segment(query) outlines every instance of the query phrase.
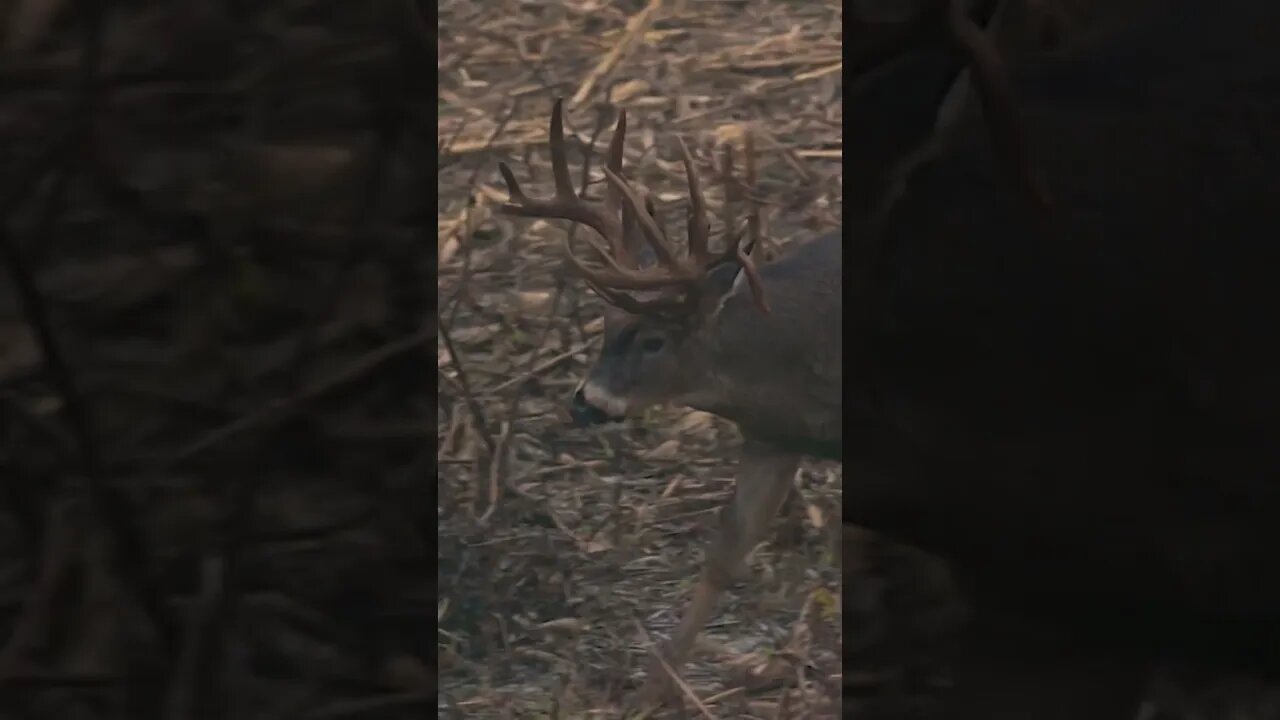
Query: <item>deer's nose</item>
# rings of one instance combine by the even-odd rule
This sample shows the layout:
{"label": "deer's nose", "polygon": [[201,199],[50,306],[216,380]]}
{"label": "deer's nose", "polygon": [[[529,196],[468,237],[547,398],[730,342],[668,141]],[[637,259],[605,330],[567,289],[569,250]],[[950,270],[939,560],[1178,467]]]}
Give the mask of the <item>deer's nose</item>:
{"label": "deer's nose", "polygon": [[573,395],[570,410],[571,418],[576,426],[583,427],[605,423],[615,420],[606,413],[586,400],[583,390],[580,386]]}

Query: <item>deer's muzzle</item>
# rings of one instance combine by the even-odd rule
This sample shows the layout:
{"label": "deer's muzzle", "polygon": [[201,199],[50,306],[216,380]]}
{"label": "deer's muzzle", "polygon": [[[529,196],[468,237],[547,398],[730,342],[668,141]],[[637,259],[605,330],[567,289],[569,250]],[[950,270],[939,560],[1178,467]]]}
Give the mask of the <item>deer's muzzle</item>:
{"label": "deer's muzzle", "polygon": [[576,426],[583,427],[622,420],[621,417],[612,415],[604,410],[588,402],[583,388],[579,387],[572,396],[570,411],[571,418]]}

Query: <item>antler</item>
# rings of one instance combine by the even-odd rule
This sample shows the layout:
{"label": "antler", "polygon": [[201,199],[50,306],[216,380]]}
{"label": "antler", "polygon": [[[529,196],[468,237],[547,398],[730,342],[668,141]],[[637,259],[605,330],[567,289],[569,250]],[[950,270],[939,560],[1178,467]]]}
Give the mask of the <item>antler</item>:
{"label": "antler", "polygon": [[[740,248],[740,234],[730,233],[725,249],[717,254],[709,250],[709,228],[705,205],[687,145],[680,141],[689,188],[688,253],[682,260],[677,255],[654,218],[653,208],[621,175],[626,124],[625,111],[621,112],[612,140],[604,173],[608,186],[604,205],[594,205],[581,198],[573,187],[568,166],[563,129],[562,100],[555,101],[550,126],[550,150],[555,192],[551,198],[537,199],[525,196],[509,167],[503,162],[498,166],[508,188],[510,200],[501,210],[518,216],[565,219],[592,228],[610,244],[608,250],[592,237],[588,240],[606,266],[598,271],[589,267],[574,253],[567,237],[565,243],[567,258],[576,271],[608,302],[632,313],[663,313],[688,312],[694,305],[703,280],[711,269],[725,262],[737,262],[747,277],[756,304],[763,312],[769,312],[759,274],[751,257]],[[625,241],[638,231],[659,261],[652,267],[642,269]],[[628,291],[664,290],[654,297],[639,299]]]}

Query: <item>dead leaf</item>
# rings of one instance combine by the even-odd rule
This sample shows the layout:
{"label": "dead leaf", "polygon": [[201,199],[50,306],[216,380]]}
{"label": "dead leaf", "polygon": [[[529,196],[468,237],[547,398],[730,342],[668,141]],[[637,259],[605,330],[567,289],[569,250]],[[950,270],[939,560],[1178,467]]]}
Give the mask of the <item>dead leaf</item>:
{"label": "dead leaf", "polygon": [[719,125],[714,131],[715,144],[719,145],[730,144],[741,144],[744,136],[744,127],[738,123]]}
{"label": "dead leaf", "polygon": [[839,597],[823,588],[818,588],[813,591],[813,602],[818,607],[822,617],[829,620],[837,616],[841,610]]}
{"label": "dead leaf", "polygon": [[439,247],[438,252],[439,252],[438,261],[439,265],[446,265],[450,261],[460,248],[460,244],[455,235],[447,235]]}
{"label": "dead leaf", "polygon": [[650,460],[671,461],[679,458],[682,454],[682,447],[680,441],[675,439],[671,439],[644,453],[643,458]]}
{"label": "dead leaf", "polygon": [[809,503],[806,507],[808,518],[815,528],[821,529],[825,527],[826,523],[826,517],[824,512],[817,506]]}
{"label": "dead leaf", "polygon": [[580,633],[586,629],[586,624],[582,619],[573,617],[567,617],[565,618],[559,618],[548,621],[536,626],[538,629],[575,634]]}
{"label": "dead leaf", "polygon": [[553,293],[549,291],[518,291],[513,293],[513,301],[522,313],[529,314],[544,314],[549,311],[553,297]]}
{"label": "dead leaf", "polygon": [[623,82],[616,85],[611,88],[612,103],[621,104],[635,97],[646,94],[650,89],[650,84],[646,81],[642,79],[636,79]]}
{"label": "dead leaf", "polygon": [[707,433],[715,430],[715,417],[709,413],[695,410],[687,413],[676,422],[674,430],[678,434],[689,434],[694,435]]}

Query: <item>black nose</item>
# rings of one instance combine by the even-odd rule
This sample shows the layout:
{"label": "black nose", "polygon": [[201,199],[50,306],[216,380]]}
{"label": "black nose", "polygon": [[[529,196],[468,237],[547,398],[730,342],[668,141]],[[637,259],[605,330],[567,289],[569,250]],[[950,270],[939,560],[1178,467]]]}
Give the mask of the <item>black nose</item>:
{"label": "black nose", "polygon": [[603,411],[596,407],[587,403],[581,387],[574,394],[571,402],[570,413],[572,420],[577,427],[583,427],[601,424],[615,420]]}

